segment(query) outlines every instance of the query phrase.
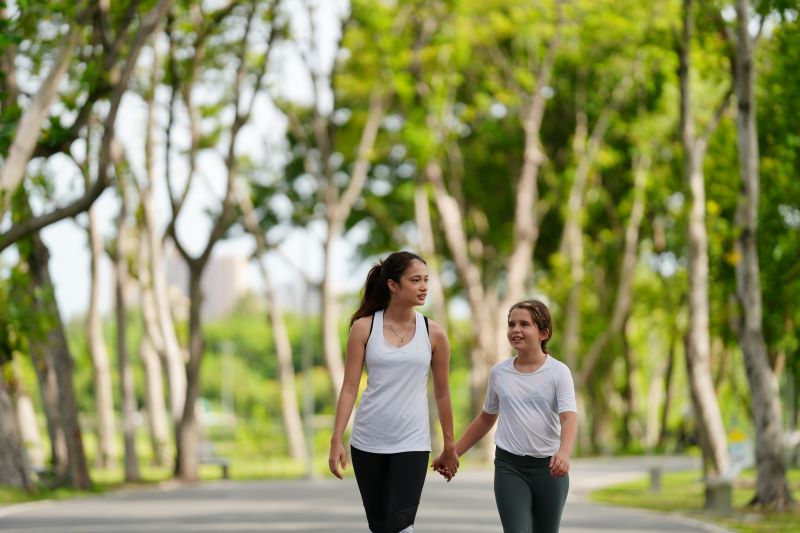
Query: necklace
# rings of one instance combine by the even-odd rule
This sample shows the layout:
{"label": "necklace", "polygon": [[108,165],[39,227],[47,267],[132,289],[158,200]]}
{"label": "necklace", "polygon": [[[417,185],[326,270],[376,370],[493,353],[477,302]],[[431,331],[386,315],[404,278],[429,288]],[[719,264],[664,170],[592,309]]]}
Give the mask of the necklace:
{"label": "necklace", "polygon": [[392,332],[399,338],[401,343],[405,343],[405,337],[410,333],[414,326],[413,325],[408,328],[403,335],[400,335],[394,328],[391,324],[387,324]]}

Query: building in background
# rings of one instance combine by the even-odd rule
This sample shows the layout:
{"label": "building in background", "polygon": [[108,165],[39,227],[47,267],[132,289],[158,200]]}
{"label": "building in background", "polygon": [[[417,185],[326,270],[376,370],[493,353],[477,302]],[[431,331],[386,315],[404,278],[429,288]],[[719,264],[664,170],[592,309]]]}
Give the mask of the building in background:
{"label": "building in background", "polygon": [[[201,313],[203,320],[212,320],[227,315],[233,310],[237,303],[248,291],[248,257],[243,254],[228,253],[224,254],[212,254],[204,271],[201,283],[203,298]],[[165,266],[167,281],[170,287],[170,298],[173,303],[173,310],[176,317],[184,318],[188,316],[189,281],[189,270],[184,260],[173,247],[168,247]]]}

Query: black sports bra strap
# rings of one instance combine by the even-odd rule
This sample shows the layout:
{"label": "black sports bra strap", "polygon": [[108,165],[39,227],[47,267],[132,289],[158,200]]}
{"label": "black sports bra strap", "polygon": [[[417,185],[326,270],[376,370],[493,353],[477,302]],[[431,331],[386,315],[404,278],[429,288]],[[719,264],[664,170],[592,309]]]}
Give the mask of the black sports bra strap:
{"label": "black sports bra strap", "polygon": [[373,313],[370,318],[370,329],[368,335],[367,340],[365,343],[365,350],[372,332],[374,324],[374,313]]}

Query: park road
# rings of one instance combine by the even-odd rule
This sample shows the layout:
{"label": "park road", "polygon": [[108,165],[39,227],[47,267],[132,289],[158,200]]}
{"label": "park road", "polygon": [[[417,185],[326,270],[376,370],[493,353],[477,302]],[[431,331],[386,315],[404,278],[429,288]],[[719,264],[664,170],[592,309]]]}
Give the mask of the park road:
{"label": "park road", "polygon": [[[121,491],[99,497],[79,498],[61,501],[49,501],[0,507],[0,532],[53,533],[111,533],[256,532],[351,533],[368,531],[354,478],[339,480],[332,478],[313,480],[237,482],[229,481],[168,488]],[[696,463],[686,458],[641,458],[580,459],[573,461],[570,494],[562,521],[561,533],[608,532],[699,532],[724,533],[725,529],[702,522],[678,516],[592,504],[586,496],[595,488],[645,475],[650,467],[658,464],[665,470],[696,468]],[[499,533],[501,529],[493,497],[491,471],[471,471],[465,467],[449,485],[437,474],[428,475],[416,524],[417,533],[486,532]]]}

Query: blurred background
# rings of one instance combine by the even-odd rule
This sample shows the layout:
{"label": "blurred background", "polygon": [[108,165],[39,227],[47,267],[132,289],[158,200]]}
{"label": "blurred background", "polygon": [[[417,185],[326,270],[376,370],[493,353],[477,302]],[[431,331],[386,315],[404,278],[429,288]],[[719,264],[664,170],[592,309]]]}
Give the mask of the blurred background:
{"label": "blurred background", "polygon": [[[394,250],[411,249],[426,258],[431,279],[425,314],[445,326],[452,344],[451,385],[458,436],[482,406],[488,369],[511,354],[504,332],[508,307],[521,298],[540,297],[550,305],[556,323],[550,351],[572,369],[579,398],[579,456],[683,452],[702,456],[707,484],[754,470],[753,502],[782,509],[791,501],[790,479],[799,457],[800,301],[800,26],[796,1],[494,0],[200,0],[60,1],[0,0],[0,485],[27,489],[169,479],[294,477],[324,475],[349,323],[368,267]],[[492,450],[488,439],[467,461],[481,462]]]}

